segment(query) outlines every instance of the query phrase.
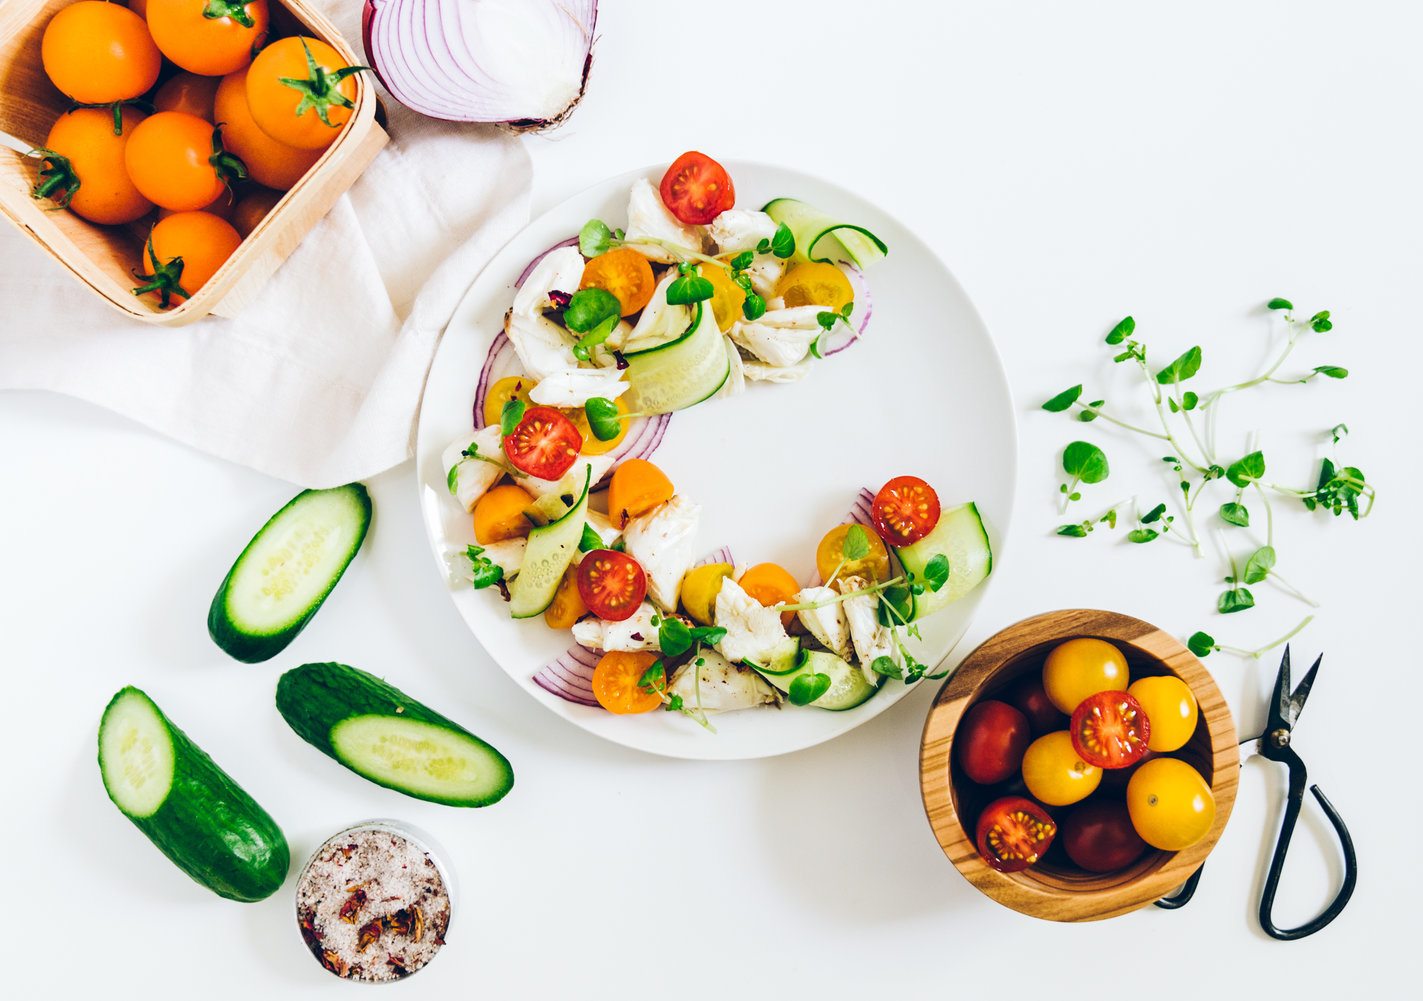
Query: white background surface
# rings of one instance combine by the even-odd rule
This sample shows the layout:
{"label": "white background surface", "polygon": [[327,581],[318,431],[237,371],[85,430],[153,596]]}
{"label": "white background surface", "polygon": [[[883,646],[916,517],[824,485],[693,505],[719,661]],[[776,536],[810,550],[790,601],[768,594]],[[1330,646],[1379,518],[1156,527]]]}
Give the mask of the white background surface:
{"label": "white background surface", "polygon": [[[1318,995],[1348,988],[1402,986],[1419,878],[1413,859],[1419,822],[1414,731],[1417,463],[1412,434],[1420,249],[1418,10],[1412,5],[1301,3],[1094,4],[726,3],[686,6],[607,2],[591,95],[566,129],[535,140],[536,210],[603,176],[691,148],[802,166],[874,198],[937,249],[977,301],[1004,354],[1023,420],[1019,506],[998,581],[959,652],[1017,618],[1055,606],[1096,605],[1139,615],[1183,635],[1202,627],[1242,646],[1288,628],[1302,609],[1267,586],[1255,611],[1224,620],[1211,614],[1218,568],[1178,547],[1053,539],[1056,450],[1079,430],[1108,449],[1116,472],[1083,506],[1169,493],[1148,469],[1156,450],[1032,410],[1047,395],[1083,379],[1112,390],[1098,338],[1126,311],[1164,355],[1201,342],[1208,386],[1251,373],[1267,352],[1259,303],[1276,293],[1335,311],[1336,331],[1305,343],[1299,362],[1349,366],[1348,382],[1270,389],[1258,410],[1234,404],[1221,429],[1261,429],[1273,475],[1303,485],[1314,469],[1312,432],[1346,420],[1354,431],[1342,454],[1381,486],[1381,505],[1366,523],[1282,518],[1279,568],[1326,606],[1296,645],[1296,661],[1329,651],[1296,744],[1353,829],[1363,870],[1353,904],[1336,924],[1304,945],[1269,942],[1253,924],[1260,860],[1273,842],[1283,772],[1259,761],[1245,766],[1237,808],[1193,904],[1177,914],[1150,910],[1105,924],[1056,927],[988,903],[941,857],[919,807],[915,757],[929,686],[838,742],[778,760],[695,765],[617,749],[553,718],[487,661],[431,573],[408,464],[371,483],[378,516],[366,547],[319,618],[279,659],[251,667],[226,660],[204,633],[206,605],[234,554],[292,487],[201,456],[87,406],[32,393],[0,396],[0,654],[8,680],[3,850],[14,996],[73,997],[85,985],[113,996],[283,997],[348,990],[317,969],[296,937],[288,889],[255,906],[217,900],[183,878],[105,801],[94,762],[93,731],[104,702],[124,682],[142,685],[283,823],[298,860],[340,825],[374,815],[397,815],[433,831],[450,849],[464,892],[446,952],[401,992],[432,997],[977,996],[993,988],[1095,997],[1124,988],[1152,997]],[[270,706],[279,670],[323,658],[374,668],[473,728],[511,755],[519,782],[505,803],[484,812],[447,811],[371,787],[298,742]],[[1331,892],[1331,873],[1310,822],[1297,839],[1278,915],[1307,918]],[[1259,724],[1274,664],[1210,660],[1246,734]],[[913,421],[934,430],[926,448],[950,448],[972,419],[946,425],[944,401],[917,401]],[[2,322],[43,322],[44,303],[5,302]],[[890,406],[889,387],[867,387],[861,406]]]}

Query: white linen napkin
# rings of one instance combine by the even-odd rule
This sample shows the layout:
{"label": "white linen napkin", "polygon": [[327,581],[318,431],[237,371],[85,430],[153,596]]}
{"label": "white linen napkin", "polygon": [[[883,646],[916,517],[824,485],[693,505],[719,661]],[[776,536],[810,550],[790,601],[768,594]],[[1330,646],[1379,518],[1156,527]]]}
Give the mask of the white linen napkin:
{"label": "white linen napkin", "polygon": [[[499,248],[527,221],[531,173],[528,156],[519,140],[492,128],[436,122],[407,111],[382,92],[389,118],[390,143],[274,275],[261,296],[235,319],[209,317],[175,330],[141,324],[111,310],[12,226],[0,224],[0,388],[45,389],[79,397],[118,412],[198,449],[305,486],[332,486],[373,475],[406,459],[412,452],[413,427],[431,358],[443,328],[470,282]],[[359,39],[359,2],[317,0],[349,40]]]}

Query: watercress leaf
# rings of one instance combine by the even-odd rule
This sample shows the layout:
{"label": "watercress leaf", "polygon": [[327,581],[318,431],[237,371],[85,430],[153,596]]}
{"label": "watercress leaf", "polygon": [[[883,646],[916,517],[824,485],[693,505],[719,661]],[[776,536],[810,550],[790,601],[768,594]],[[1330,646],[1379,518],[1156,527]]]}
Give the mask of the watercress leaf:
{"label": "watercress leaf", "polygon": [[818,672],[813,674],[801,674],[793,679],[788,690],[788,697],[792,704],[800,706],[810,705],[828,691],[832,682],[830,677],[823,673]]}
{"label": "watercress leaf", "polygon": [[824,336],[824,332],[820,333],[812,341],[808,347],[809,353],[816,359],[821,361],[824,357],[820,348],[820,339]]}
{"label": "watercress leaf", "polygon": [[931,591],[938,592],[947,583],[951,570],[950,564],[946,555],[942,553],[937,553],[929,560],[925,567],[923,576]]}
{"label": "watercress leaf", "polygon": [[1199,395],[1193,392],[1187,390],[1182,397],[1182,409],[1188,411],[1194,410],[1199,402]]}
{"label": "watercress leaf", "polygon": [[1173,414],[1180,412],[1180,407],[1174,398],[1168,397],[1167,401],[1169,409]]}
{"label": "watercress leaf", "polygon": [[859,524],[851,524],[848,529],[842,543],[842,555],[847,562],[852,562],[864,559],[869,553],[869,547],[868,536],[864,527]]}
{"label": "watercress leaf", "polygon": [[613,234],[607,224],[598,219],[591,219],[580,229],[578,244],[580,253],[586,258],[598,257],[609,249]]}
{"label": "watercress leaf", "polygon": [[714,645],[724,639],[727,633],[726,628],[717,626],[697,626],[690,629],[690,634],[694,640],[706,645]]}
{"label": "watercress leaf", "polygon": [[754,260],[754,253],[751,251],[744,251],[732,257],[730,262],[730,267],[735,271],[743,271],[750,267]]}
{"label": "watercress leaf", "polygon": [[503,579],[503,569],[483,554],[484,550],[482,546],[470,545],[465,552],[471,564],[471,584],[474,589],[483,589],[496,584]]}
{"label": "watercress leaf", "polygon": [[1069,524],[1060,526],[1056,531],[1057,535],[1061,536],[1079,538],[1087,536],[1091,529],[1081,524]]}
{"label": "watercress leaf", "polygon": [[637,686],[648,692],[656,692],[661,691],[665,684],[665,671],[663,662],[659,659],[647,668],[641,676]]}
{"label": "watercress leaf", "polygon": [[879,596],[878,619],[881,624],[891,628],[908,623],[913,611],[913,595],[907,586],[896,585],[881,592]]}
{"label": "watercress leaf", "polygon": [[715,289],[710,280],[695,274],[683,274],[668,285],[666,300],[669,305],[688,305],[710,299],[715,293]]}
{"label": "watercress leaf", "polygon": [[1111,508],[1101,517],[1100,521],[1108,524],[1109,528],[1115,529],[1117,523],[1118,513],[1116,508]]}
{"label": "watercress leaf", "polygon": [[450,494],[453,495],[457,493],[458,475],[459,464],[457,463],[451,466],[447,474],[447,486]]}
{"label": "watercress leaf", "polygon": [[1060,412],[1068,409],[1081,395],[1083,391],[1083,384],[1078,384],[1054,396],[1042,404],[1042,409],[1051,412]]}
{"label": "watercress leaf", "polygon": [[1076,415],[1076,416],[1079,421],[1085,423],[1089,423],[1097,419],[1099,415],[1095,412],[1090,410],[1083,410]]}
{"label": "watercress leaf", "polygon": [[1166,513],[1166,507],[1165,503],[1160,503],[1149,511],[1140,519],[1143,524],[1149,524],[1157,521]]}
{"label": "watercress leaf", "polygon": [[1317,332],[1326,332],[1332,328],[1332,323],[1330,319],[1330,313],[1327,309],[1317,313],[1311,318],[1310,323],[1311,328]]}
{"label": "watercress leaf", "polygon": [[855,305],[853,301],[846,302],[841,308],[840,313],[844,319],[849,320],[853,313]]}
{"label": "watercress leaf", "polygon": [[670,697],[666,705],[666,711],[679,712],[684,711],[685,704],[681,695],[673,694]]}
{"label": "watercress leaf", "polygon": [[598,532],[589,524],[585,522],[578,546],[580,552],[589,552],[603,548],[603,541]]}
{"label": "watercress leaf", "polygon": [[616,438],[621,429],[620,413],[616,404],[611,400],[600,397],[592,397],[584,404],[585,414],[590,430],[599,441],[609,441]]}
{"label": "watercress leaf", "polygon": [[1097,446],[1085,441],[1074,441],[1067,446],[1063,453],[1062,462],[1064,472],[1088,484],[1096,484],[1108,478],[1110,470],[1107,458],[1104,452]]}
{"label": "watercress leaf", "polygon": [[746,295],[742,308],[743,316],[750,322],[758,319],[766,313],[766,304],[764,298],[757,293],[751,292]]}
{"label": "watercress leaf", "polygon": [[1218,611],[1222,614],[1229,614],[1245,610],[1254,607],[1254,599],[1252,593],[1244,587],[1237,587],[1221,593],[1217,605]]}
{"label": "watercress leaf", "polygon": [[782,221],[778,226],[770,242],[770,250],[775,257],[784,260],[794,255],[796,245],[794,236],[788,225]]}
{"label": "watercress leaf", "polygon": [[1216,649],[1215,639],[1209,634],[1202,631],[1197,631],[1190,636],[1187,642],[1188,649],[1198,657],[1206,657]]}
{"label": "watercress leaf", "polygon": [[1245,584],[1256,584],[1265,580],[1276,563],[1276,553],[1273,547],[1267,545],[1259,548],[1246,561],[1242,579]]}
{"label": "watercress leaf", "polygon": [[512,398],[505,403],[501,411],[501,420],[500,424],[502,437],[507,437],[511,436],[522,420],[527,406],[524,401],[517,398]]}
{"label": "watercress leaf", "polygon": [[764,238],[759,240],[756,246],[756,252],[762,254],[769,253],[771,248],[771,242],[768,238]]}
{"label": "watercress leaf", "polygon": [[693,644],[693,639],[689,627],[680,619],[670,616],[662,619],[659,625],[659,644],[662,651],[665,655],[674,657],[686,652]]}
{"label": "watercress leaf", "polygon": [[1331,430],[1331,436],[1334,444],[1338,444],[1343,438],[1349,434],[1349,429],[1346,424],[1341,423],[1335,425]]}
{"label": "watercress leaf", "polygon": [[1249,512],[1245,506],[1237,502],[1228,502],[1221,505],[1219,512],[1220,519],[1228,524],[1240,527],[1248,527],[1250,523]]}
{"label": "watercress leaf", "polygon": [[1105,342],[1110,345],[1119,345],[1129,336],[1134,333],[1135,327],[1134,317],[1126,316],[1106,336]]}
{"label": "watercress leaf", "polygon": [[563,320],[568,329],[579,334],[587,333],[611,317],[615,325],[621,311],[619,300],[611,293],[604,289],[594,287],[580,290],[572,294],[567,307],[563,310]]}
{"label": "watercress leaf", "polygon": [[1156,530],[1148,528],[1138,528],[1130,531],[1127,535],[1128,540],[1133,543],[1140,544],[1148,543],[1158,538],[1159,534]]}
{"label": "watercress leaf", "polygon": [[1226,478],[1237,487],[1243,488],[1249,486],[1251,482],[1261,479],[1265,473],[1266,467],[1263,453],[1258,450],[1243,457],[1230,465],[1225,472]]}
{"label": "watercress leaf", "polygon": [[1325,376],[1332,379],[1343,379],[1348,377],[1348,369],[1339,366],[1328,365],[1315,367],[1314,372]]}
{"label": "watercress leaf", "polygon": [[1284,298],[1278,297],[1268,300],[1267,307],[1270,310],[1291,310],[1294,308],[1292,302]]}
{"label": "watercress leaf", "polygon": [[1202,359],[1202,352],[1200,346],[1193,346],[1174,361],[1156,374],[1157,383],[1165,385],[1186,381],[1195,375],[1199,370]]}
{"label": "watercress leaf", "polygon": [[872,661],[870,667],[874,672],[883,676],[898,679],[903,677],[903,670],[890,656],[880,655]]}

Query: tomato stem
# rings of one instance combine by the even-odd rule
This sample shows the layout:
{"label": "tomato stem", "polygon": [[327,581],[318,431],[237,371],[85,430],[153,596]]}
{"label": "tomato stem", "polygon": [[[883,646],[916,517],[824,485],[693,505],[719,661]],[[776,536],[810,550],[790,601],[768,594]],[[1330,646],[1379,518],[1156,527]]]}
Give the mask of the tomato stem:
{"label": "tomato stem", "polygon": [[164,263],[159,262],[150,234],[146,248],[153,271],[152,275],[145,275],[136,270],[131,273],[141,281],[148,279],[146,283],[132,289],[133,294],[142,295],[151,292],[158,292],[160,296],[160,308],[167,309],[171,304],[171,296],[175,294],[185,299],[191,298],[191,294],[181,286],[181,278],[184,265],[182,256],[177,256]]}
{"label": "tomato stem", "polygon": [[214,20],[229,18],[246,28],[251,28],[255,26],[254,21],[247,9],[249,0],[207,0],[202,13],[204,18]]}
{"label": "tomato stem", "polygon": [[294,113],[299,118],[309,110],[314,110],[320,121],[328,127],[340,128],[329,119],[329,110],[333,105],[351,110],[355,104],[340,91],[340,84],[348,77],[360,72],[372,70],[367,66],[348,66],[332,72],[317,63],[305,39],[300,39],[307,63],[308,76],[304,78],[279,78],[280,83],[292,88],[302,95]]}
{"label": "tomato stem", "polygon": [[230,192],[233,184],[246,180],[249,174],[246,164],[236,155],[226,150],[222,141],[220,124],[213,130],[211,141],[212,152],[208,159],[217,175]]}
{"label": "tomato stem", "polygon": [[31,195],[34,199],[52,198],[57,190],[61,192],[60,197],[54,199],[57,208],[67,208],[80,187],[81,182],[69,159],[48,148],[37,147],[30,150],[27,155],[42,160],[42,165],[38,173],[38,179],[32,188]]}

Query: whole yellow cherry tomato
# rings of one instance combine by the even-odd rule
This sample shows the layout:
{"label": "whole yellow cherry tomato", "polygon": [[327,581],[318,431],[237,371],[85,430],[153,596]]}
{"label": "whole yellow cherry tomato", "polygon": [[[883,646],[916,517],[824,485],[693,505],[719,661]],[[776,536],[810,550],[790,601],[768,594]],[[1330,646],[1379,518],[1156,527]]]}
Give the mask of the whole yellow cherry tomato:
{"label": "whole yellow cherry tomato", "polygon": [[734,567],[728,563],[715,563],[695,567],[687,571],[682,580],[680,591],[681,602],[690,617],[700,624],[710,626],[713,622],[715,601],[724,581],[734,575]]}
{"label": "whole yellow cherry tomato", "polygon": [[1043,684],[1049,698],[1059,710],[1070,715],[1083,700],[1102,691],[1125,691],[1129,682],[1128,665],[1121,651],[1111,643],[1096,638],[1077,638],[1061,643],[1048,654],[1043,668]]}
{"label": "whole yellow cherry tomato", "polygon": [[1197,702],[1188,685],[1178,677],[1168,675],[1142,678],[1130,685],[1127,690],[1141,705],[1151,723],[1147,748],[1154,752],[1168,752],[1178,750],[1190,740],[1196,728],[1199,715]]}
{"label": "whole yellow cherry tomato", "polygon": [[1137,832],[1148,844],[1165,851],[1180,851],[1200,841],[1210,830],[1215,818],[1215,802],[1209,784],[1192,766],[1178,759],[1155,758],[1145,762],[1136,769],[1127,786],[1127,804],[1131,821]]}
{"label": "whole yellow cherry tomato", "polygon": [[1052,806],[1065,806],[1084,799],[1097,789],[1102,777],[1102,770],[1084,762],[1073,747],[1070,735],[1067,731],[1057,731],[1040,737],[1028,746],[1023,758],[1022,771],[1024,781],[1032,795],[1045,804]]}

